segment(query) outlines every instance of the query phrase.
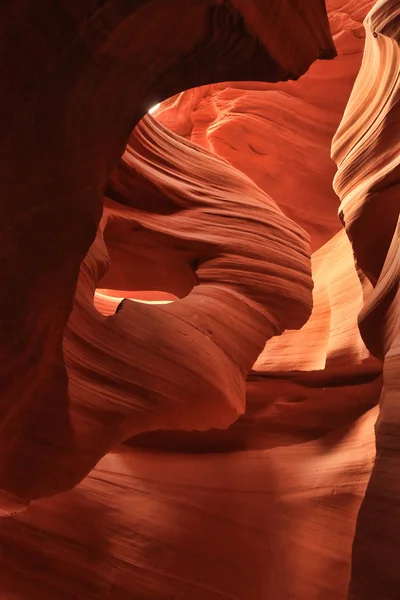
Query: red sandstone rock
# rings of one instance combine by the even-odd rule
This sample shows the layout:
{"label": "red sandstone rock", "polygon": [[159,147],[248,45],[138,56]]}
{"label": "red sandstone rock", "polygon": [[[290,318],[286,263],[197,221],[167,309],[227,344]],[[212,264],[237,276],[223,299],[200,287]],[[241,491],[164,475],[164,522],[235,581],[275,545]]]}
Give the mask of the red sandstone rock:
{"label": "red sandstone rock", "polygon": [[[2,280],[7,283],[7,293],[2,296],[1,313],[7,316],[0,333],[3,361],[0,381],[2,390],[0,488],[25,500],[68,487],[79,478],[75,471],[79,457],[86,456],[84,463],[93,466],[93,452],[99,459],[112,442],[103,440],[104,450],[92,448],[91,436],[103,438],[85,414],[77,416],[68,386],[68,376],[62,350],[63,334],[72,306],[80,265],[95,237],[101,215],[103,195],[110,171],[121,155],[133,127],[155,100],[166,98],[188,87],[229,79],[265,79],[273,81],[300,76],[322,49],[334,53],[321,0],[311,1],[315,11],[304,13],[300,2],[293,2],[285,15],[285,21],[307,20],[309,33],[306,39],[294,30],[290,38],[284,35],[278,0],[271,1],[265,18],[272,27],[273,58],[243,20],[240,12],[228,2],[201,0],[137,1],[113,0],[100,3],[91,1],[66,3],[47,0],[39,3],[8,0],[2,5],[1,88],[8,91],[1,101],[2,133],[2,191],[7,201],[3,206]],[[80,466],[81,478],[90,468]],[[98,404],[92,394],[88,404]],[[107,415],[106,429],[113,418]],[[282,54],[285,60],[274,59]]]}
{"label": "red sandstone rock", "polygon": [[341,200],[340,213],[343,224],[352,242],[360,277],[364,281],[366,301],[359,317],[361,333],[366,344],[375,355],[384,359],[384,384],[380,402],[380,412],[376,427],[376,440],[377,454],[368,488],[359,515],[354,543],[352,574],[349,597],[353,599],[372,600],[378,597],[387,600],[398,598],[399,576],[393,549],[397,547],[400,540],[398,497],[399,466],[397,457],[399,446],[399,411],[398,407],[399,381],[398,367],[399,345],[399,239],[398,224],[400,204],[399,184],[400,164],[400,112],[399,108],[400,82],[400,3],[379,0],[365,21],[367,35],[363,62],[341,124],[332,145],[332,154],[338,165],[334,186]]}
{"label": "red sandstone rock", "polygon": [[[352,600],[397,600],[400,585],[395,551],[400,533],[397,504],[398,286],[398,98],[400,9],[396,0],[379,0],[362,26],[373,1],[327,0],[328,19],[338,55],[332,62],[333,52],[322,0],[210,0],[42,2],[16,1],[0,8],[4,87],[2,172],[4,189],[2,267],[8,294],[3,296],[0,438],[0,510],[14,516],[0,520],[0,600],[79,600],[84,598],[158,600],[187,597],[196,600],[345,600],[349,591]],[[127,140],[132,128],[154,102],[170,97],[152,117],[145,117]],[[380,408],[382,360],[386,355]],[[376,460],[374,426],[378,414]]]}
{"label": "red sandstone rock", "polygon": [[[310,316],[312,286],[307,235],[281,213],[276,206],[252,181],[223,161],[168,132],[147,116],[132,135],[121,163],[112,176],[109,193],[120,199],[120,204],[107,199],[98,235],[82,266],[75,302],[64,336],[64,354],[69,375],[72,425],[76,433],[77,455],[73,446],[67,456],[72,477],[79,480],[115,445],[136,434],[155,429],[180,429],[199,430],[228,427],[245,409],[245,377],[268,339],[288,328],[300,327]],[[97,313],[92,301],[97,281],[107,281],[102,277],[107,267],[107,246],[112,247],[119,269],[109,271],[107,283],[114,288],[121,282],[132,290],[160,286],[177,296],[189,294],[178,302],[161,307],[124,302],[116,314],[106,319]],[[138,177],[143,208],[135,206]],[[146,250],[147,269],[141,268],[143,246]],[[157,266],[159,256],[168,256],[168,262]],[[147,195],[152,212],[145,209]]]}
{"label": "red sandstone rock", "polygon": [[203,453],[195,456],[184,453],[125,450],[107,455],[93,472],[75,490],[32,504],[30,509],[11,519],[0,520],[0,534],[3,545],[3,560],[0,564],[1,583],[4,597],[31,598],[32,588],[42,600],[94,597],[98,598],[167,599],[185,595],[196,600],[227,598],[258,600],[262,598],[319,598],[323,587],[324,596],[330,600],[345,598],[351,548],[355,517],[367,482],[374,455],[373,427],[377,412],[374,408],[349,430],[339,429],[335,434],[304,443],[307,436],[287,446],[281,435],[282,445],[268,434],[264,436],[268,449],[251,452]]}
{"label": "red sandstone rock", "polygon": [[337,216],[338,199],[332,188],[335,166],[330,157],[331,140],[338,127],[362,59],[365,33],[361,22],[374,1],[370,0],[351,2],[343,0],[330,1],[327,4],[332,32],[338,55],[333,61],[316,61],[299,81],[274,84],[255,82],[250,84],[233,82],[211,85],[185,92],[163,104],[156,114],[157,118],[170,129],[226,158],[232,165],[246,173],[275,200],[284,212],[303,227],[311,236],[312,249],[317,250],[342,228]]}

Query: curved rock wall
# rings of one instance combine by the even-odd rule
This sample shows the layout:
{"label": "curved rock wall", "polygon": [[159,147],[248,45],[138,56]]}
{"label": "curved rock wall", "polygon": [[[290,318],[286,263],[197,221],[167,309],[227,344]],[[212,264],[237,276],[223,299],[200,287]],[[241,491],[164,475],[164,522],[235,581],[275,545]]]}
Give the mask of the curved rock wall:
{"label": "curved rock wall", "polygon": [[398,224],[400,204],[399,182],[400,168],[400,112],[399,108],[400,80],[400,3],[379,1],[364,21],[367,35],[363,62],[339,129],[333,141],[332,153],[338,165],[338,172],[333,184],[341,200],[340,213],[342,222],[352,242],[356,263],[363,279],[368,278],[365,304],[359,316],[360,331],[367,346],[376,357],[384,358],[384,384],[380,401],[380,412],[376,427],[376,443],[377,453],[371,477],[359,515],[354,543],[352,575],[349,598],[371,600],[378,597],[390,600],[397,598],[399,581],[397,563],[390,548],[398,547],[399,539],[398,479],[399,469],[398,453],[399,423],[398,395],[399,383],[398,357],[399,353],[399,245]]}
{"label": "curved rock wall", "polygon": [[[400,5],[396,0],[326,1],[270,0],[243,0],[32,2],[13,1],[2,6],[2,76],[9,96],[2,98],[2,162],[4,202],[1,270],[8,292],[2,296],[0,454],[0,518],[0,600],[167,599],[294,600],[397,600],[399,587],[396,548],[399,527],[397,503],[398,212],[399,122],[398,108]],[[152,104],[167,98],[153,117],[147,116],[133,129]]]}
{"label": "curved rock wall", "polygon": [[[156,99],[163,99],[188,87],[229,79],[265,79],[273,81],[299,76],[321,51],[334,52],[321,0],[312,0],[313,11],[304,13],[300,2],[292,2],[284,18],[308,22],[309,34],[306,41],[295,34],[288,40],[278,27],[283,27],[277,0],[270,3],[265,19],[273,20],[272,57],[232,3],[218,0],[181,0],[81,2],[9,1],[2,4],[1,88],[8,90],[1,100],[2,136],[1,152],[3,197],[2,280],[7,283],[7,293],[1,296],[1,313],[8,315],[0,333],[2,357],[1,386],[2,390],[0,488],[5,491],[5,511],[10,502],[24,503],[49,487],[54,490],[64,488],[63,475],[54,476],[54,471],[70,464],[69,451],[81,453],[68,390],[68,378],[62,351],[63,332],[72,308],[80,265],[94,239],[101,215],[103,194],[111,170],[122,153],[134,125]],[[277,62],[274,57],[294,45],[289,73],[287,61]],[[10,500],[10,492],[20,500]]]}
{"label": "curved rock wall", "polygon": [[186,91],[162,104],[155,116],[168,128],[224,157],[234,166],[247,174],[276,201],[284,212],[303,227],[311,236],[312,249],[317,250],[342,228],[337,216],[338,199],[331,186],[336,167],[330,156],[331,140],[338,127],[362,60],[365,33],[362,21],[374,1],[350,2],[343,0],[329,1],[327,7],[332,34],[338,57],[329,62],[317,60],[299,81],[273,84],[259,82],[245,83],[229,82]]}

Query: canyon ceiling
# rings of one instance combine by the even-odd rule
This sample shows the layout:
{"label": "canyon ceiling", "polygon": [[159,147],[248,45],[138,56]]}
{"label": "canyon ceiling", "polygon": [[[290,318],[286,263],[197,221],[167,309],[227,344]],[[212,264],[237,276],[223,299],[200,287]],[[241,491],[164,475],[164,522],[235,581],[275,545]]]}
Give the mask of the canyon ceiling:
{"label": "canyon ceiling", "polygon": [[400,600],[400,484],[400,0],[4,0],[0,5],[0,182],[0,274],[0,600]]}

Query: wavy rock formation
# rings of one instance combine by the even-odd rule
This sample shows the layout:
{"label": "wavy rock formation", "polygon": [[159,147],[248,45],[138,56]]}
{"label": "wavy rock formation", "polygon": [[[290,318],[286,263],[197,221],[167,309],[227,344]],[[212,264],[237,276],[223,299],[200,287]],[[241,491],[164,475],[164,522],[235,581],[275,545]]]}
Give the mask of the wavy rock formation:
{"label": "wavy rock formation", "polygon": [[[2,296],[0,440],[0,590],[0,600],[168,599],[225,600],[397,600],[400,585],[395,550],[400,532],[397,497],[398,281],[399,68],[400,6],[397,0],[326,1],[318,0],[117,0],[76,2],[7,0],[0,9],[4,88],[1,168],[7,201],[0,216],[3,229],[1,267],[8,294]],[[153,104],[163,100],[154,117],[144,115]]]}
{"label": "wavy rock formation", "polygon": [[[312,282],[310,274],[308,239],[299,227],[289,221],[277,207],[253,182],[221,160],[168,132],[147,116],[132,135],[121,163],[112,176],[110,190],[121,202],[106,199],[98,235],[82,266],[73,310],[64,334],[64,354],[68,371],[72,421],[78,442],[75,479],[81,479],[113,446],[136,434],[155,429],[195,429],[226,428],[245,410],[245,377],[268,339],[287,328],[300,327],[310,316]],[[178,302],[160,306],[122,302],[114,315],[105,318],[96,311],[93,301],[96,285],[107,269],[109,247],[118,266],[106,274],[108,285],[116,289],[122,283],[131,290],[160,286],[177,296],[187,295]],[[140,260],[145,247],[147,268],[143,268]],[[135,200],[139,188],[143,207]],[[236,322],[234,337],[231,331],[231,322]],[[75,469],[69,455],[69,470]],[[235,231],[241,236],[239,243]]]}
{"label": "wavy rock formation", "polygon": [[[399,373],[398,365],[400,325],[399,284],[399,234],[398,225],[400,205],[399,187],[400,183],[400,3],[379,0],[364,22],[367,34],[363,63],[339,129],[333,141],[332,154],[338,165],[338,172],[334,184],[341,201],[340,210],[341,220],[351,240],[360,277],[366,284],[366,301],[360,316],[360,330],[367,346],[378,358],[384,358],[384,385],[380,401],[380,412],[376,427],[376,441],[377,453],[371,477],[359,516],[354,543],[353,566],[349,597],[353,599],[371,600],[376,597],[392,600],[398,597],[399,579],[397,563],[390,549],[397,547],[400,539],[398,498],[399,448],[399,411],[398,407]],[[366,235],[373,230],[375,235]]]}
{"label": "wavy rock formation", "polygon": [[[68,387],[68,377],[62,350],[64,329],[72,308],[80,265],[94,239],[102,210],[102,198],[110,171],[120,157],[135,123],[143,116],[155,98],[165,98],[187,87],[229,79],[268,79],[272,81],[299,76],[320,53],[333,55],[334,51],[322,1],[313,0],[306,10],[299,1],[290,3],[283,19],[278,0],[271,2],[265,20],[272,29],[269,44],[274,48],[271,55],[236,6],[228,2],[202,0],[141,2],[120,0],[63,3],[46,0],[40,3],[7,1],[2,6],[1,86],[8,91],[2,102],[2,177],[4,197],[12,199],[3,209],[2,278],[8,282],[7,294],[2,296],[1,313],[7,315],[0,334],[2,357],[1,387],[2,391],[0,487],[3,491],[5,512],[11,503],[23,504],[31,498],[66,488],[78,479],[74,466],[84,454],[88,465],[93,465],[91,435],[97,436],[97,428],[85,414],[77,416]],[[309,32],[306,39],[294,30],[289,38],[281,33],[286,21],[291,22],[305,21]],[[172,31],[183,31],[181,36],[171,35]],[[89,405],[95,402],[90,394]]]}
{"label": "wavy rock formation", "polygon": [[273,84],[257,82],[247,83],[229,82],[186,91],[164,103],[156,113],[158,119],[170,129],[225,158],[234,166],[247,174],[274,199],[285,213],[304,228],[311,236],[312,249],[317,250],[342,228],[337,216],[338,199],[331,186],[336,167],[330,156],[331,140],[338,127],[362,60],[365,33],[362,21],[374,0],[351,2],[345,0],[328,0],[327,5],[331,29],[338,56],[332,61],[316,61],[299,81]]}
{"label": "wavy rock formation", "polygon": [[255,600],[262,598],[318,598],[321,594],[330,599],[345,597],[349,566],[345,557],[351,550],[354,521],[373,462],[374,442],[370,434],[377,414],[374,409],[338,439],[328,436],[312,442],[293,444],[259,451],[197,454],[130,450],[107,455],[93,472],[74,490],[40,502],[14,518],[0,520],[3,555],[0,570],[4,597],[32,598],[32,585],[42,600],[91,597],[98,598],[166,599],[185,595],[195,600],[228,598]]}

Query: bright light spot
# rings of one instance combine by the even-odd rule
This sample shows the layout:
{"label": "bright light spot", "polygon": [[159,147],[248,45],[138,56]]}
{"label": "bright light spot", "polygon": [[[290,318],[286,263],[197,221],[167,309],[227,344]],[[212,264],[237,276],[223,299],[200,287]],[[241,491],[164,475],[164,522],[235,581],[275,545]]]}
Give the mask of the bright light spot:
{"label": "bright light spot", "polygon": [[[118,306],[122,300],[152,305],[162,305],[171,303],[179,299],[171,294],[164,292],[151,291],[149,292],[136,292],[120,291],[120,295],[109,295],[110,290],[100,288],[95,291],[94,298],[94,306],[99,312],[105,316],[109,316],[114,314]],[[130,294],[139,296],[139,298],[129,298]],[[118,293],[117,289],[110,292]]]}
{"label": "bright light spot", "polygon": [[159,108],[161,103],[159,103],[153,106],[149,109],[148,113],[151,114]]}

